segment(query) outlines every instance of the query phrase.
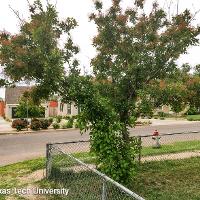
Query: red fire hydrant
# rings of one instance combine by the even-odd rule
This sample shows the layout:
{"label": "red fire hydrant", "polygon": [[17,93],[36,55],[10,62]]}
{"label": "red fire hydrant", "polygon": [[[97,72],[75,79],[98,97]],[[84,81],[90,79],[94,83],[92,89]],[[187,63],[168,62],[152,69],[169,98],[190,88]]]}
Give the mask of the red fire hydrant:
{"label": "red fire hydrant", "polygon": [[156,129],[153,134],[153,135],[152,139],[155,140],[155,143],[153,147],[156,148],[160,148],[161,146],[160,142],[161,136],[160,138],[159,133]]}

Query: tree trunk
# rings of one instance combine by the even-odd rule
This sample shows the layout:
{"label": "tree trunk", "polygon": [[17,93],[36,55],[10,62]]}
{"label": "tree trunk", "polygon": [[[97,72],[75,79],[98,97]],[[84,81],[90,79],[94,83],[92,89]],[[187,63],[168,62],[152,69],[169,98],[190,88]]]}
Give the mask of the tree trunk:
{"label": "tree trunk", "polygon": [[123,140],[127,142],[129,142],[129,134],[127,126],[128,122],[128,116],[129,118],[128,113],[129,112],[125,111],[121,113],[120,114],[120,120],[122,124],[123,122],[123,128],[122,132]]}

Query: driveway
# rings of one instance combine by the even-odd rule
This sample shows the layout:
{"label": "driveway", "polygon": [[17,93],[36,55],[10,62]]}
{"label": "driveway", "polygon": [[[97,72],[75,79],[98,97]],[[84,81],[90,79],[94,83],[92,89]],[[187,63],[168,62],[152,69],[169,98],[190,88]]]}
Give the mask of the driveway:
{"label": "driveway", "polygon": [[[90,139],[88,133],[81,135],[78,130],[72,130],[68,131],[63,131],[39,132],[28,134],[22,134],[4,135],[0,136],[0,164],[1,166],[25,160],[31,159],[42,156],[45,156],[46,150],[46,143],[63,142],[69,141],[86,140]],[[200,123],[198,122],[196,123],[181,124],[165,125],[161,125],[147,126],[132,128],[130,130],[131,135],[143,135],[152,134],[156,128],[160,133],[184,132],[195,131],[200,131]],[[176,140],[180,140],[178,136]]]}
{"label": "driveway", "polygon": [[5,121],[1,116],[0,119],[0,132],[10,132],[14,129],[11,128],[11,122],[9,122]]}

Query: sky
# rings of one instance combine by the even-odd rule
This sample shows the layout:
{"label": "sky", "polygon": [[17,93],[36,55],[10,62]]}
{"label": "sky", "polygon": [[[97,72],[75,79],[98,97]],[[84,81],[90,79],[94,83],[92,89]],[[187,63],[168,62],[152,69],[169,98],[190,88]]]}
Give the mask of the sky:
{"label": "sky", "polygon": [[[51,3],[56,4],[57,10],[61,19],[68,17],[74,17],[77,21],[79,25],[72,33],[74,41],[80,48],[80,52],[78,58],[81,64],[87,72],[90,72],[90,66],[89,68],[90,59],[95,56],[95,50],[92,46],[92,39],[97,32],[95,24],[91,22],[89,22],[88,17],[90,13],[94,10],[93,0],[49,0]],[[28,10],[28,0],[0,0],[0,30],[5,30],[11,33],[18,33],[19,27],[19,22],[12,10],[12,9],[17,10],[22,18],[27,19],[29,15]],[[177,1],[179,1],[178,7],[179,13],[185,9],[190,9],[194,13],[200,10],[200,0],[157,0],[161,7],[167,10],[170,5],[171,14],[177,11]],[[188,54],[184,55],[179,58],[178,63],[180,65],[183,63],[189,63],[193,66],[200,63],[200,45],[195,47],[190,47],[188,50]],[[125,8],[131,6],[135,0],[123,0],[121,5]],[[146,4],[145,9],[147,13],[151,8],[152,2],[155,0],[146,0]],[[104,4],[105,9],[111,5],[111,0],[102,0]],[[200,24],[200,13],[198,13],[195,18],[194,24]],[[4,97],[5,92],[3,88],[0,88],[0,97]],[[30,4],[34,0],[29,0]],[[41,1],[45,4],[46,0]]]}

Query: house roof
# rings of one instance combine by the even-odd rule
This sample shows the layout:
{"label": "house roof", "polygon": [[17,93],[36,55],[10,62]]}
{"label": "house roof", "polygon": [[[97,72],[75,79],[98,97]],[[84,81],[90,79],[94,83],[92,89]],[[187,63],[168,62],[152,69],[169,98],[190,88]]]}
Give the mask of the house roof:
{"label": "house roof", "polygon": [[19,102],[20,97],[22,96],[25,91],[30,90],[30,87],[26,86],[15,86],[17,87],[12,87],[6,88],[5,93],[5,103],[8,104],[18,104]]}

